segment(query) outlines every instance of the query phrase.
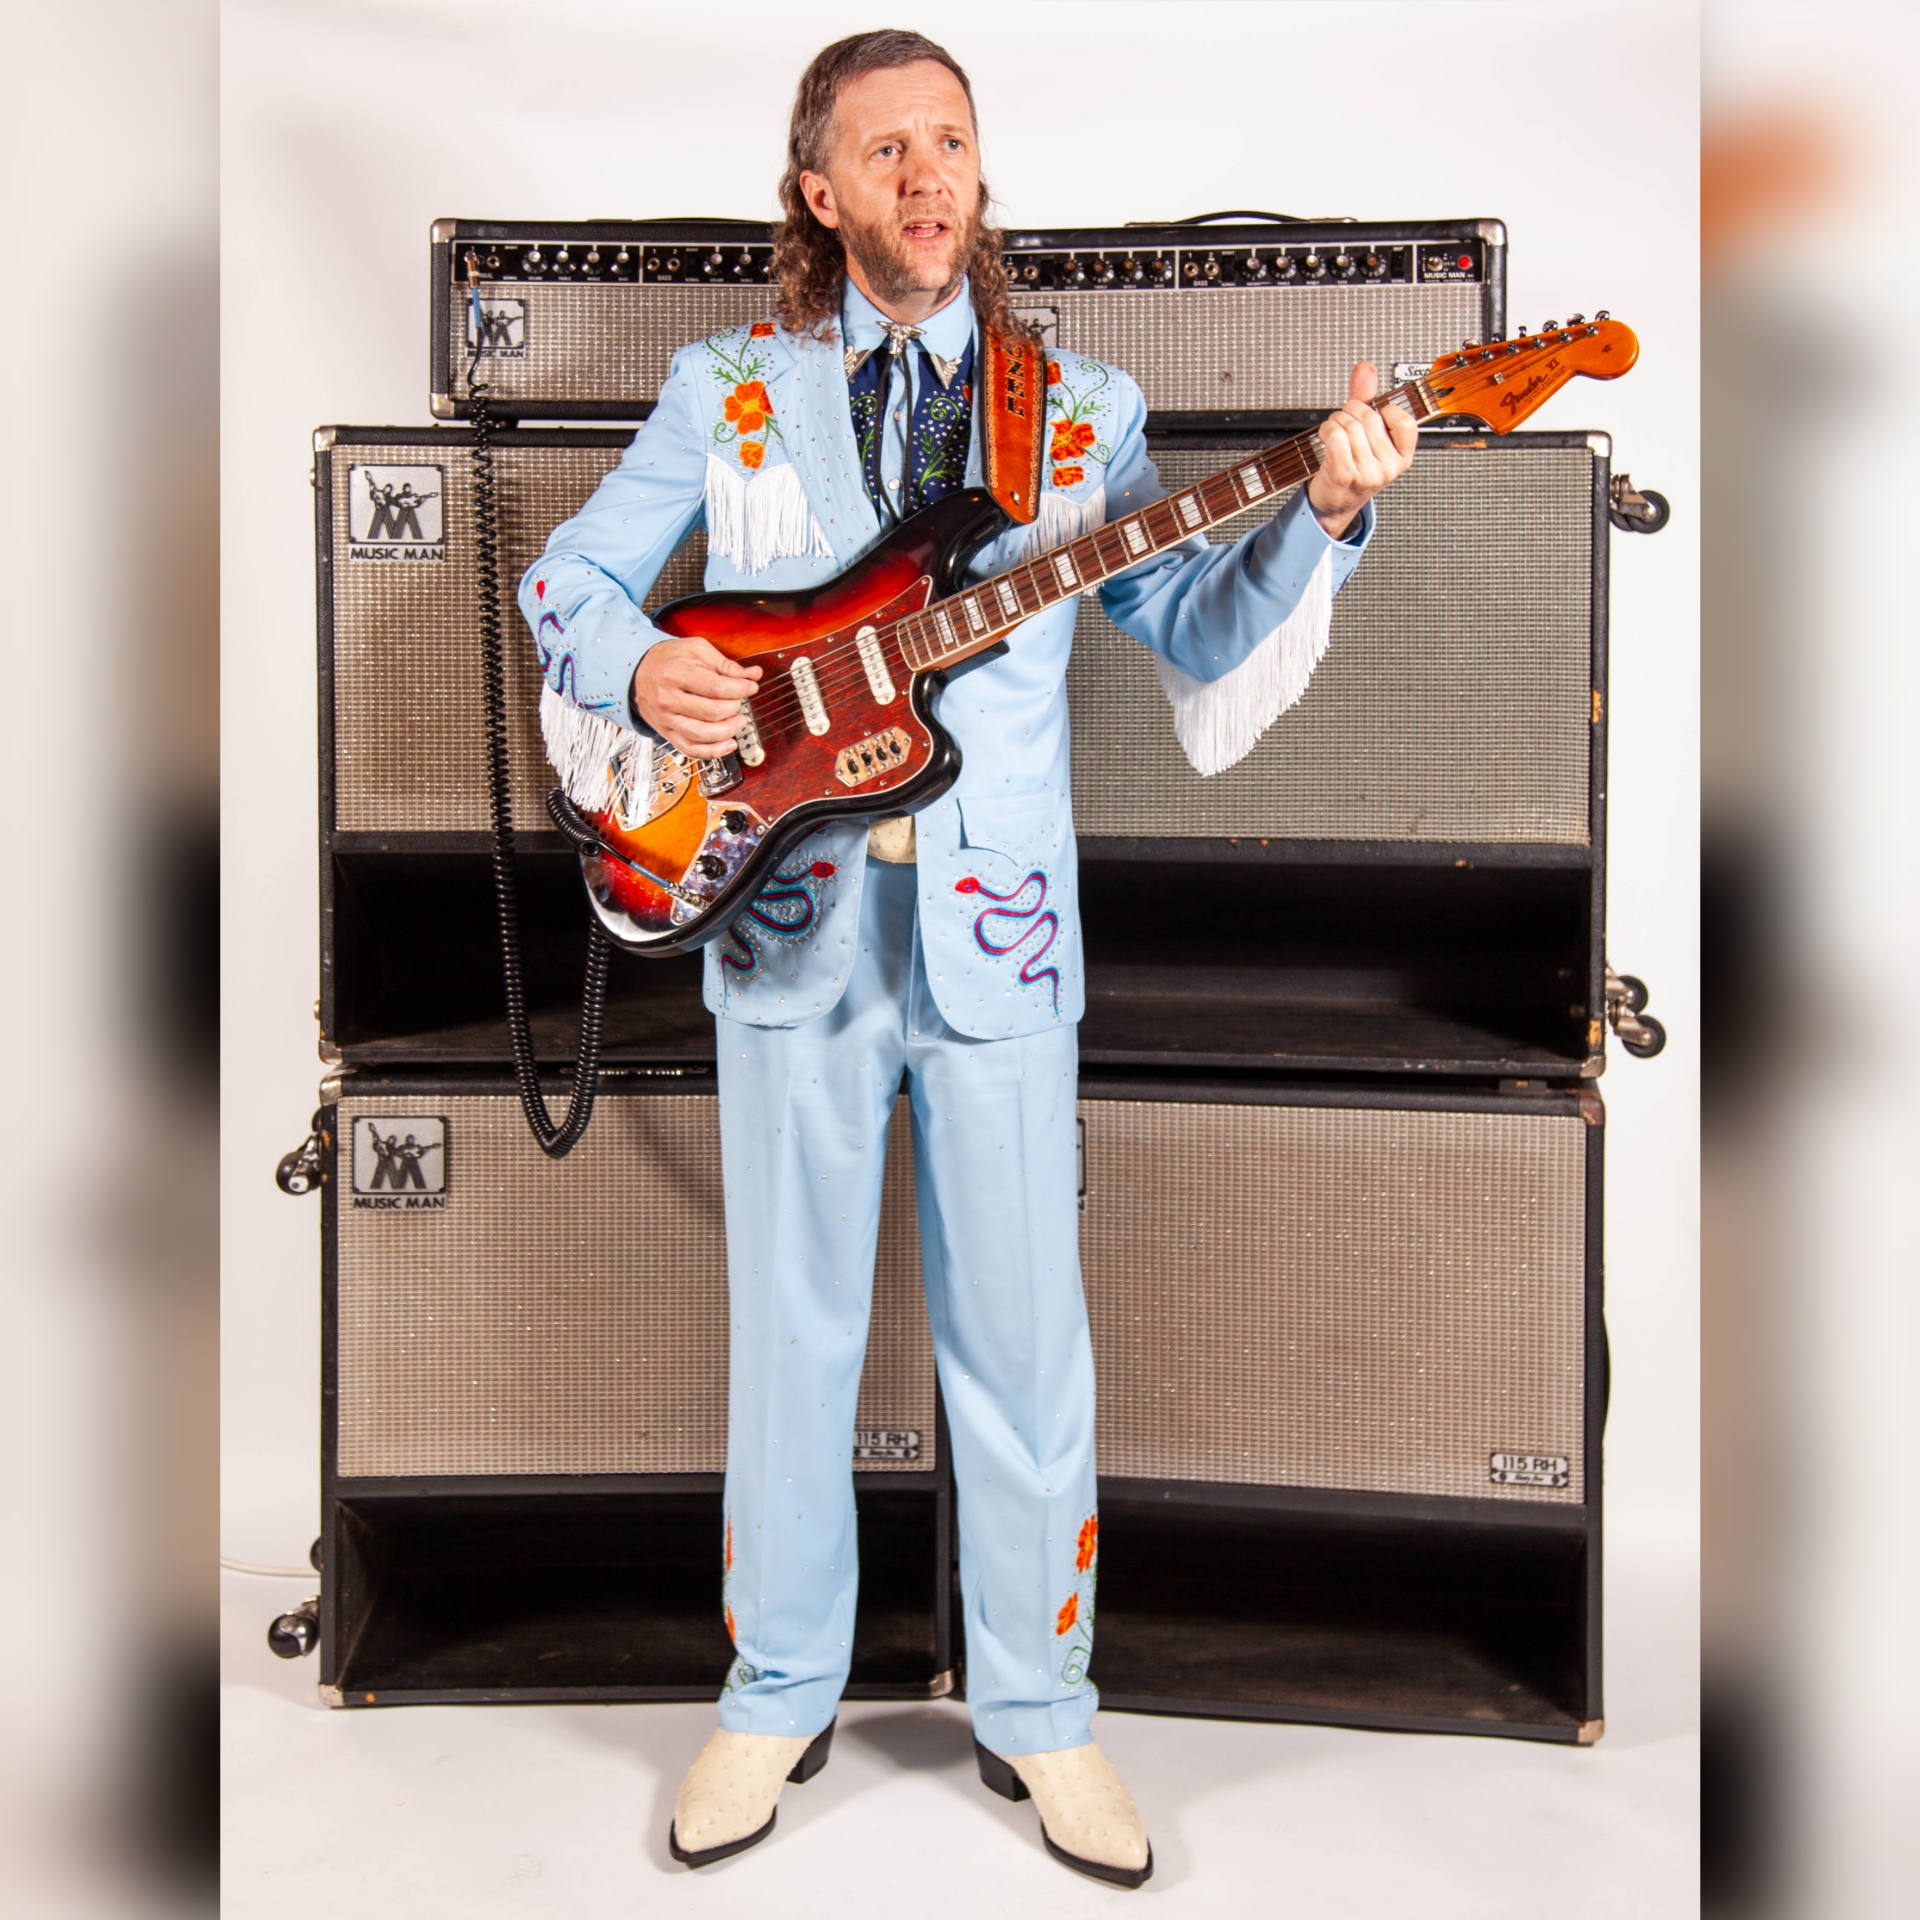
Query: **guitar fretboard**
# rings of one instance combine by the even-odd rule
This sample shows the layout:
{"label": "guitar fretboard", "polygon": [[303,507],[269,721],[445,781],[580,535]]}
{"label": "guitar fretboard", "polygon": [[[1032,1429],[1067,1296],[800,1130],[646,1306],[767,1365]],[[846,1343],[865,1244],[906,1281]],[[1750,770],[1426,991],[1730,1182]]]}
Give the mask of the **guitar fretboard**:
{"label": "guitar fretboard", "polygon": [[[951,666],[992,645],[1026,619],[1178,545],[1194,535],[1310,478],[1323,460],[1317,431],[1310,431],[1257,454],[1193,486],[1167,496],[989,580],[897,621],[886,633],[913,672],[925,672]],[[1374,407],[1399,403],[1419,421],[1437,410],[1417,380],[1374,399]]]}

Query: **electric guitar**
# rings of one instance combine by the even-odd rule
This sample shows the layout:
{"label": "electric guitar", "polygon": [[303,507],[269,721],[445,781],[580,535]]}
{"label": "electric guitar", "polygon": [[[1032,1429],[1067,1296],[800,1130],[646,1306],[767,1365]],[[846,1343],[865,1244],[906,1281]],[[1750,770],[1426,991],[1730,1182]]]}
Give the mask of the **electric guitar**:
{"label": "electric guitar", "polygon": [[[703,637],[730,659],[760,665],[763,679],[741,712],[735,753],[713,760],[656,750],[641,791],[609,812],[581,815],[556,791],[549,809],[579,845],[586,888],[607,934],[625,949],[650,955],[684,952],[716,939],[759,892],[793,844],[824,822],[909,812],[940,796],[959,776],[960,752],[934,713],[934,698],[950,668],[1005,645],[1005,635],[1024,621],[1311,477],[1323,456],[1311,430],[972,587],[960,585],[971,556],[1013,524],[986,489],[959,491],[909,517],[845,572],[823,585],[791,593],[702,593],[671,603],[651,617],[666,634]],[[1576,374],[1609,380],[1629,371],[1639,354],[1634,332],[1604,312],[1510,340],[1468,346],[1371,402],[1402,407],[1417,421],[1466,414],[1503,433],[1517,426]]]}

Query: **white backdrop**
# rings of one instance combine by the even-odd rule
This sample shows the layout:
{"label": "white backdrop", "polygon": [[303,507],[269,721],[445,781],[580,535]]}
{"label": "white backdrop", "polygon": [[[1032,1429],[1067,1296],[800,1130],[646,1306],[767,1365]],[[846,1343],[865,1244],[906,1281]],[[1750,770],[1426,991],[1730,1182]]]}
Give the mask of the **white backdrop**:
{"label": "white backdrop", "polygon": [[831,38],[878,24],[917,26],[941,39],[973,75],[987,172],[1008,223],[1097,224],[1248,206],[1366,218],[1500,216],[1511,239],[1510,314],[1527,321],[1605,306],[1639,330],[1643,360],[1626,381],[1565,392],[1533,424],[1612,431],[1616,463],[1676,503],[1668,532],[1613,540],[1610,955],[1650,981],[1673,1042],[1656,1063],[1615,1056],[1603,1086],[1609,1109],[1606,1224],[1614,1383],[1606,1472],[1614,1553],[1683,1548],[1694,1530],[1697,1218],[1697,22],[1691,4],[1371,4],[996,4],[937,10],[735,3],[699,22],[689,6],[566,0],[528,7],[490,0],[228,0],[223,43],[223,798],[225,841],[223,1168],[225,1554],[292,1565],[317,1530],[318,1204],[280,1196],[270,1174],[316,1104],[315,621],[309,435],[319,423],[427,423],[427,229],[434,216],[572,218],[658,214],[771,215],[793,85],[807,58]]}

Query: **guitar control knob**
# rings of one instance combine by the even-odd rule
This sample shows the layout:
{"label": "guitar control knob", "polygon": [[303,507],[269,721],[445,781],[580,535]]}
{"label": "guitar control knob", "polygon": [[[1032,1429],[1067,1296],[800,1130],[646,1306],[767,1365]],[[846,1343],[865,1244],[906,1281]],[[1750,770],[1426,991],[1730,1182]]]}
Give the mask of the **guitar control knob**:
{"label": "guitar control knob", "polygon": [[725,829],[728,833],[737,836],[745,832],[749,823],[747,814],[738,809],[729,809],[724,813],[722,818]]}
{"label": "guitar control knob", "polygon": [[709,880],[718,880],[724,877],[726,872],[726,863],[718,857],[710,854],[700,856],[696,863],[698,870],[703,877]]}

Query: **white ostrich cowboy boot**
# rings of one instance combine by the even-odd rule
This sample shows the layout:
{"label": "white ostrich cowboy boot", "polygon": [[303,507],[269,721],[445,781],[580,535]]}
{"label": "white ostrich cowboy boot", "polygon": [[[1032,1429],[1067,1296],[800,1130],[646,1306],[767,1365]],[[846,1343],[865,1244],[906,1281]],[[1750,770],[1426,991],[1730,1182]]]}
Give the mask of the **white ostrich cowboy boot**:
{"label": "white ostrich cowboy boot", "polygon": [[787,1780],[803,1783],[825,1768],[836,1722],[813,1738],[758,1735],[716,1729],[690,1768],[679,1789],[668,1841],[673,1859],[695,1869],[746,1850],[772,1833],[780,1791]]}
{"label": "white ostrich cowboy boot", "polygon": [[1127,1788],[1096,1744],[1003,1759],[975,1741],[976,1754],[983,1783],[1009,1800],[1033,1799],[1040,1816],[1044,1843],[1054,1858],[1077,1871],[1116,1886],[1136,1889],[1152,1875],[1152,1854],[1143,1823]]}

